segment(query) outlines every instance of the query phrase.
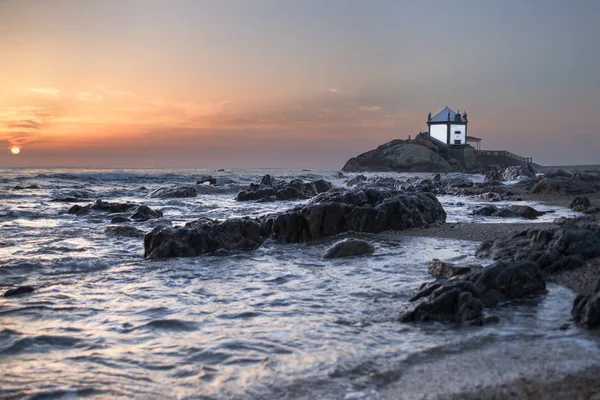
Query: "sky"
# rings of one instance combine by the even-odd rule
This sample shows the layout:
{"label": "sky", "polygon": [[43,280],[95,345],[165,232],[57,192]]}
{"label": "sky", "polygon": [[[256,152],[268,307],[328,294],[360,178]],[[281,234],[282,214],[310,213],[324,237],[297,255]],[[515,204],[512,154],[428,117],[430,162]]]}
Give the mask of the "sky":
{"label": "sky", "polygon": [[[509,150],[545,165],[600,164],[600,2],[596,0],[483,0],[423,1],[377,0],[0,0],[0,166],[147,167],[202,168],[341,168],[347,159],[395,138],[406,138],[426,129],[427,113],[436,113],[446,106],[469,113],[469,135],[482,138],[482,149]],[[9,153],[13,145],[22,148],[19,155]]]}

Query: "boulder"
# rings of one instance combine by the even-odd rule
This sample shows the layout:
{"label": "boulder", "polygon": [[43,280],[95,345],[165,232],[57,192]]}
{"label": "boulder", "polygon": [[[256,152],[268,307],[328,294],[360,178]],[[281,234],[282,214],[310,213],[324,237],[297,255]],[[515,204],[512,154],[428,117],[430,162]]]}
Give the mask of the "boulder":
{"label": "boulder", "polygon": [[445,211],[437,199],[431,194],[409,194],[397,191],[386,191],[373,189],[359,190],[339,190],[319,194],[306,205],[284,212],[268,215],[259,219],[238,218],[219,222],[205,219],[189,223],[184,227],[176,228],[156,228],[145,236],[145,255],[149,258],[184,257],[213,252],[220,249],[229,250],[246,250],[256,248],[268,237],[280,242],[289,243],[305,242],[349,232],[363,232],[376,233],[388,230],[399,230],[418,227],[423,227],[444,222],[446,217]]}
{"label": "boulder", "polygon": [[596,283],[592,294],[588,295],[578,295],[574,301],[571,314],[576,323],[584,327],[592,329],[600,327],[600,279]]}
{"label": "boulder", "polygon": [[276,179],[267,174],[263,176],[259,184],[251,184],[247,187],[239,192],[236,197],[237,201],[259,200],[264,201],[308,199],[331,189],[332,184],[322,179],[311,182],[305,182],[299,179],[295,179],[289,182]]}
{"label": "boulder", "polygon": [[463,275],[473,270],[482,267],[478,266],[457,266],[453,264],[444,262],[438,259],[434,259],[429,265],[428,272],[432,275],[437,278],[450,278],[456,276]]}
{"label": "boulder", "polygon": [[535,263],[524,261],[516,262],[499,262],[489,267],[476,269],[447,281],[437,281],[423,285],[417,294],[411,298],[411,302],[417,302],[411,309],[401,314],[399,319],[403,322],[426,321],[433,321],[459,323],[469,322],[474,323],[484,323],[483,307],[493,307],[501,302],[545,293],[546,284],[541,271]]}
{"label": "boulder", "polygon": [[580,181],[567,177],[545,177],[540,180],[531,188],[530,192],[537,194],[552,194],[575,195],[593,193],[596,189],[594,185],[590,182]]}
{"label": "boulder", "polygon": [[154,259],[174,257],[192,257],[221,250],[250,250],[259,246],[266,239],[262,232],[262,225],[259,221],[246,218],[236,218],[223,221],[218,221],[205,219],[189,223],[184,227],[157,227],[147,234],[144,239],[145,257]]}
{"label": "boulder", "polygon": [[197,190],[195,186],[174,186],[172,187],[163,187],[156,190],[149,194],[148,197],[153,198],[160,198],[164,199],[169,198],[188,198],[197,196]]}
{"label": "boulder", "polygon": [[369,151],[347,161],[342,170],[348,172],[373,171],[423,172],[439,172],[452,171],[453,168],[450,163],[432,150],[424,146],[416,144],[407,143],[403,141],[396,140],[380,146],[376,149]]}
{"label": "boulder", "polygon": [[512,205],[508,207],[509,211],[513,212],[523,218],[528,219],[535,219],[540,216],[544,214],[545,213],[540,212],[529,206],[523,205]]}
{"label": "boulder", "polygon": [[464,178],[451,178],[450,180],[449,178],[447,185],[452,188],[466,188],[471,187],[473,186],[473,182]]}
{"label": "boulder", "polygon": [[536,172],[531,165],[532,164],[528,164],[524,166],[510,166],[504,169],[502,176],[503,180],[510,181],[529,179],[536,177]]}
{"label": "boulder", "polygon": [[29,190],[40,189],[40,187],[36,184],[31,184],[26,186],[22,185],[17,185],[12,189],[15,190]]}
{"label": "boulder", "polygon": [[528,260],[537,264],[543,272],[552,273],[567,269],[576,268],[584,263],[588,259],[600,256],[600,227],[592,225],[584,226],[566,224],[556,228],[544,229],[535,228],[523,231],[508,238],[482,242],[476,253],[476,257],[490,257],[495,260],[500,260],[508,262]]}
{"label": "boulder", "polygon": [[591,207],[591,203],[588,197],[575,197],[571,203],[570,202],[569,208],[575,211],[583,212],[584,211]]}
{"label": "boulder", "polygon": [[149,207],[145,205],[140,205],[133,213],[130,217],[132,220],[141,221],[146,221],[151,219],[162,218],[164,214],[158,210],[153,210]]}
{"label": "boulder", "polygon": [[488,171],[487,171],[485,175],[484,180],[486,182],[494,181],[498,181],[499,182],[504,180],[502,176],[502,172],[496,169],[492,169]]}
{"label": "boulder", "polygon": [[7,290],[4,294],[3,297],[10,297],[25,294],[31,293],[35,291],[35,288],[34,288],[30,286],[21,286],[16,288]]}
{"label": "boulder", "polygon": [[196,183],[199,185],[216,185],[218,180],[210,175],[203,175],[201,176],[200,176]]}
{"label": "boulder", "polygon": [[491,202],[496,202],[501,201],[504,199],[503,198],[500,194],[493,192],[487,192],[480,195],[481,198],[487,200]]}
{"label": "boulder", "polygon": [[329,248],[327,250],[323,257],[327,259],[332,258],[338,258],[353,257],[363,255],[368,255],[372,254],[375,250],[373,246],[367,241],[358,239],[349,238],[337,242]]}
{"label": "boulder", "polygon": [[94,203],[83,206],[77,205],[72,206],[68,211],[69,214],[73,214],[77,216],[87,215],[91,210],[100,211],[111,213],[119,213],[124,212],[136,207],[136,204],[128,203],[112,203],[100,200],[98,200]]}
{"label": "boulder", "polygon": [[500,210],[496,207],[491,205],[485,205],[487,206],[483,206],[476,209],[471,212],[472,215],[485,216],[491,216],[498,212]]}
{"label": "boulder", "polygon": [[356,189],[349,191],[335,191],[323,193],[312,199],[308,205],[275,215],[267,216],[265,222],[273,238],[281,242],[302,242],[349,232],[360,232],[377,233],[387,230],[402,230],[410,228],[424,227],[432,224],[445,222],[446,214],[436,197],[428,193],[409,194],[399,191],[370,189],[360,190]]}
{"label": "boulder", "polygon": [[129,218],[121,216],[115,216],[117,217],[113,217],[110,222],[112,224],[120,223],[124,223],[131,222],[131,221]]}
{"label": "boulder", "polygon": [[144,232],[132,226],[124,225],[119,225],[115,226],[107,226],[105,229],[105,234],[112,236],[122,236],[127,237],[140,238],[145,236]]}

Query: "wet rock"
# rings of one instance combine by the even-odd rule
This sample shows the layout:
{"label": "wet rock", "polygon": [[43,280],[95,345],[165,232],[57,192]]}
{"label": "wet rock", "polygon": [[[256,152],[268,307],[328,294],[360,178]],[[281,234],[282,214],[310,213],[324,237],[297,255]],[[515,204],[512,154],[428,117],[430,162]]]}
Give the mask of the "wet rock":
{"label": "wet rock", "polygon": [[130,218],[137,221],[146,221],[151,219],[162,218],[164,214],[158,210],[153,210],[149,207],[145,205],[141,205],[133,213]]}
{"label": "wet rock", "polygon": [[12,189],[15,190],[31,190],[40,189],[40,187],[36,184],[33,184],[25,186],[23,185],[17,185]]}
{"label": "wet rock", "polygon": [[432,275],[437,278],[450,278],[456,276],[463,275],[475,269],[481,267],[475,266],[457,266],[453,264],[444,262],[438,259],[434,259],[429,265],[428,272]]}
{"label": "wet rock", "polygon": [[575,211],[583,212],[584,211],[591,207],[591,203],[588,197],[575,197],[571,203],[570,202],[569,208]]}
{"label": "wet rock", "polygon": [[435,183],[439,183],[442,179],[440,174],[438,173],[433,176],[432,181]]}
{"label": "wet rock", "polygon": [[124,212],[136,207],[136,204],[128,203],[114,203],[106,202],[101,200],[97,200],[97,201],[89,207],[93,210],[102,211],[110,213],[117,213]]}
{"label": "wet rock", "polygon": [[589,295],[578,295],[574,301],[571,314],[575,322],[582,326],[590,329],[594,329],[600,327],[600,280],[598,280],[595,286],[593,293]]}
{"label": "wet rock", "polygon": [[7,290],[4,294],[3,297],[10,297],[25,294],[31,293],[35,291],[35,288],[34,288],[30,286],[21,286],[16,288]]}
{"label": "wet rock", "polygon": [[536,172],[531,165],[530,163],[525,166],[509,166],[502,172],[502,176],[503,180],[511,181],[527,179],[536,178]]}
{"label": "wet rock", "polygon": [[584,226],[566,224],[560,227],[547,229],[539,229],[535,228],[523,231],[509,238],[486,241],[480,245],[476,253],[477,257],[490,257],[495,260],[512,261],[519,261],[526,260],[536,263],[542,271],[551,273],[566,269],[575,268],[586,260],[600,256],[600,227],[592,225]]}
{"label": "wet rock", "polygon": [[121,216],[115,216],[117,217],[113,217],[110,222],[112,224],[120,223],[124,223],[131,222],[131,221],[129,218]]}
{"label": "wet rock", "polygon": [[332,185],[328,182],[322,179],[311,182],[305,182],[299,179],[295,179],[289,182],[275,179],[269,175],[264,175],[259,184],[252,184],[237,194],[236,199],[238,201],[260,200],[262,201],[307,199],[315,196],[320,193],[325,192],[331,189]]}
{"label": "wet rock", "polygon": [[200,177],[199,178],[196,183],[199,185],[207,184],[208,185],[216,185],[218,180],[210,175],[204,175]]}
{"label": "wet rock", "polygon": [[197,196],[197,190],[195,186],[175,186],[173,187],[163,187],[156,190],[150,193],[148,197],[153,198],[160,198],[164,199],[169,198],[188,198]]}
{"label": "wet rock", "polygon": [[500,194],[493,192],[487,192],[480,195],[481,198],[487,200],[491,202],[496,202],[501,201],[504,199],[503,198]]}
{"label": "wet rock", "polygon": [[500,182],[504,180],[502,176],[502,173],[497,169],[492,169],[487,172],[486,173],[484,179],[485,182],[495,181]]}
{"label": "wet rock", "polygon": [[498,303],[527,296],[545,293],[545,281],[539,267],[534,263],[525,261],[499,262],[489,267],[473,270],[465,274],[447,281],[437,281],[423,285],[420,291],[410,300],[417,303],[409,310],[401,314],[399,319],[403,322],[426,321],[434,321],[458,323],[468,322],[473,323],[484,323],[483,307],[494,307]]}
{"label": "wet rock", "polygon": [[67,212],[72,215],[81,216],[89,214],[90,210],[90,205],[83,206],[79,205],[73,205]]}
{"label": "wet rock", "polygon": [[501,209],[500,209],[493,214],[492,215],[492,216],[502,218],[520,218],[520,215],[513,211],[509,209],[505,208]]}
{"label": "wet rock", "polygon": [[544,177],[533,186],[530,191],[531,193],[540,194],[555,194],[555,193],[567,195],[576,195],[592,193],[596,190],[595,185],[588,182],[583,182],[575,180],[571,178],[561,177]]}
{"label": "wet rock", "polygon": [[491,205],[487,205],[474,209],[471,214],[473,215],[484,216],[491,216],[498,212],[500,210],[496,207]]}
{"label": "wet rock", "polygon": [[551,171],[547,173],[544,174],[544,177],[553,178],[561,177],[564,178],[570,178],[571,176],[572,175],[562,169],[558,169],[555,171]]}
{"label": "wet rock", "polygon": [[463,178],[453,178],[449,180],[448,181],[448,186],[452,188],[466,188],[471,187],[473,186],[473,182]]}
{"label": "wet rock", "polygon": [[268,217],[265,220],[272,237],[276,240],[289,243],[307,241],[348,232],[362,232],[377,233],[387,230],[402,230],[410,228],[423,227],[436,223],[441,223],[445,221],[446,213],[436,197],[427,193],[409,194],[399,191],[392,191],[372,189],[359,190],[359,189],[348,191],[334,191],[323,193],[317,196],[306,206]]}
{"label": "wet rock", "polygon": [[363,255],[368,255],[373,254],[375,248],[368,242],[363,240],[357,239],[349,238],[337,242],[328,249],[324,255],[324,258],[328,259],[332,258],[336,258],[353,257]]}
{"label": "wet rock", "polygon": [[54,198],[49,201],[52,202],[62,202],[66,203],[73,202],[77,202],[88,201],[85,199],[78,198],[72,197],[61,197],[57,198]]}
{"label": "wet rock", "polygon": [[192,257],[221,250],[250,250],[259,246],[266,239],[262,232],[262,224],[258,221],[245,218],[236,218],[220,222],[206,219],[189,223],[184,227],[174,227],[170,228],[158,227],[147,234],[144,239],[145,257],[154,259],[176,257]]}
{"label": "wet rock", "polygon": [[132,226],[122,225],[117,226],[107,226],[105,229],[105,234],[112,236],[122,236],[127,237],[140,238],[145,236],[144,232]]}
{"label": "wet rock", "polygon": [[543,214],[544,213],[540,212],[529,206],[521,205],[512,205],[508,207],[509,211],[513,212],[523,218],[528,219],[535,219]]}

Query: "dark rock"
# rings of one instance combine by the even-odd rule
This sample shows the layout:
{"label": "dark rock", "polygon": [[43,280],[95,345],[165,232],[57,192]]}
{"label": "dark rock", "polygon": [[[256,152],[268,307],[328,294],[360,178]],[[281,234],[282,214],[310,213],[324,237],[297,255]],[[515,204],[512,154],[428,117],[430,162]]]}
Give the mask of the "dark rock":
{"label": "dark rock", "polygon": [[35,288],[34,288],[30,286],[21,286],[16,288],[7,290],[4,294],[3,297],[9,297],[14,296],[31,293],[35,291]]}
{"label": "dark rock", "polygon": [[19,185],[16,186],[12,189],[15,190],[29,190],[40,189],[40,187],[36,184],[32,184],[27,186]]}
{"label": "dark rock", "polygon": [[538,182],[530,189],[531,193],[540,194],[553,194],[555,193],[567,195],[576,195],[592,193],[597,189],[588,182],[583,182],[575,180],[571,178],[561,177],[545,177]]}
{"label": "dark rock", "polygon": [[490,205],[486,205],[481,207],[480,207],[472,211],[471,215],[487,216],[491,216],[500,211],[497,207]]}
{"label": "dark rock", "polygon": [[167,228],[157,227],[147,234],[144,239],[145,258],[192,257],[221,250],[250,250],[259,246],[266,239],[262,234],[262,226],[260,221],[243,218],[236,218],[220,222],[212,220],[201,220],[193,223],[189,223],[184,227]]}
{"label": "dark rock", "polygon": [[199,185],[207,184],[210,185],[216,185],[217,183],[217,179],[209,175],[203,175],[198,179],[196,183]]}
{"label": "dark rock", "polygon": [[536,172],[531,165],[530,163],[525,166],[510,166],[505,169],[502,174],[502,178],[509,181],[520,180],[530,178],[536,178]]}
{"label": "dark rock", "polygon": [[158,210],[153,210],[149,207],[145,205],[141,205],[133,213],[130,218],[133,220],[142,221],[146,221],[151,219],[162,218],[164,214]]}
{"label": "dark rock", "polygon": [[409,143],[399,140],[394,141],[384,144],[375,149],[350,159],[343,167],[341,171],[349,172],[372,171],[427,172],[437,172],[452,171],[453,169],[449,162],[428,147],[417,144]]}
{"label": "dark rock", "polygon": [[116,226],[107,226],[105,229],[105,233],[110,236],[119,236],[132,237],[136,238],[145,236],[144,232],[134,227],[125,225],[120,225]]}
{"label": "dark rock", "polygon": [[112,224],[120,223],[124,223],[131,222],[131,221],[129,218],[121,216],[115,216],[117,217],[113,217],[110,222]]}
{"label": "dark rock", "polygon": [[282,242],[303,242],[347,232],[362,232],[377,233],[387,230],[402,230],[410,228],[424,227],[434,223],[441,223],[445,221],[446,214],[438,200],[432,195],[427,193],[409,194],[398,191],[386,191],[374,189],[365,190],[337,191],[323,193],[317,196],[307,205],[290,211],[267,217],[265,222],[269,227],[273,238]]}
{"label": "dark rock", "polygon": [[432,181],[436,183],[439,183],[441,180],[442,179],[440,174],[438,173],[433,176]]}
{"label": "dark rock", "polygon": [[571,313],[575,322],[582,326],[590,329],[594,329],[600,327],[600,280],[598,280],[595,286],[593,293],[589,295],[578,295],[574,301]]}
{"label": "dark rock", "polygon": [[325,254],[323,258],[338,258],[351,257],[363,255],[368,255],[373,254],[375,249],[371,244],[366,241],[352,238],[348,238],[337,242],[328,249]]}
{"label": "dark rock", "polygon": [[259,184],[252,184],[237,194],[236,201],[260,200],[264,201],[283,200],[290,200],[307,199],[315,196],[320,193],[325,192],[331,189],[332,185],[328,182],[321,179],[313,182],[304,182],[299,179],[295,179],[290,182],[275,179],[269,175],[264,175]]}
{"label": "dark rock", "polygon": [[496,217],[505,218],[520,218],[520,215],[513,211],[509,209],[505,208],[501,209],[499,209],[499,210],[492,214],[492,216]]}
{"label": "dark rock", "polygon": [[514,261],[526,260],[537,263],[541,270],[548,272],[556,272],[564,268],[575,268],[581,261],[600,256],[600,226],[579,226],[567,224],[563,227],[547,229],[530,229],[519,233],[509,238],[483,242],[475,254],[479,257],[490,257],[495,260]]}
{"label": "dark rock", "polygon": [[106,202],[98,199],[95,203],[90,206],[91,210],[104,211],[110,213],[117,213],[124,212],[136,207],[136,204],[128,203],[114,203]]}
{"label": "dark rock", "polygon": [[484,307],[492,307],[500,302],[545,293],[545,281],[539,267],[534,263],[525,261],[509,262],[499,262],[489,267],[473,270],[465,274],[444,282],[437,281],[424,285],[411,301],[418,301],[411,309],[400,316],[401,322],[424,321],[434,321],[460,323],[467,322],[484,323],[483,311]]}
{"label": "dark rock", "polygon": [[493,192],[487,192],[480,195],[481,198],[487,200],[491,202],[496,202],[501,201],[504,199],[503,198],[500,194]]}
{"label": "dark rock", "polygon": [[61,197],[57,198],[54,198],[49,201],[52,202],[62,202],[66,203],[73,202],[79,202],[88,201],[85,199],[78,198],[72,197]]}
{"label": "dark rock", "polygon": [[478,267],[473,266],[469,266],[465,267],[461,266],[457,266],[453,264],[444,262],[438,259],[434,259],[429,265],[428,272],[432,275],[437,278],[450,278],[456,276],[463,275]]}
{"label": "dark rock", "polygon": [[523,205],[512,205],[508,207],[508,210],[517,214],[521,217],[527,219],[534,219],[542,215],[543,215],[543,213],[538,211],[531,207]]}
{"label": "dark rock", "polygon": [[572,209],[572,210],[582,212],[586,210],[591,207],[591,203],[588,197],[575,197],[568,207]]}
{"label": "dark rock", "polygon": [[90,206],[89,204],[85,206],[77,205],[72,206],[67,212],[70,214],[78,216],[82,216],[90,213]]}
{"label": "dark rock", "polygon": [[493,169],[486,172],[484,179],[485,182],[495,181],[499,182],[503,180],[502,174],[499,170],[495,169]]}
{"label": "dark rock", "polygon": [[473,182],[463,178],[453,178],[448,181],[448,185],[449,187],[458,188],[466,188],[471,187],[473,186]]}
{"label": "dark rock", "polygon": [[444,222],[446,215],[441,205],[432,194],[408,194],[396,191],[382,191],[374,189],[345,191],[341,189],[320,194],[310,201],[309,204],[289,211],[266,216],[258,220],[246,219],[235,219],[219,222],[205,219],[190,223],[182,228],[156,228],[145,236],[145,257],[156,258],[193,256],[218,250],[251,249],[257,247],[268,237],[287,243],[307,241],[349,232],[362,232],[377,233],[386,230],[400,230]]}
{"label": "dark rock", "polygon": [[544,177],[551,178],[555,178],[559,177],[566,178],[570,178],[571,176],[571,174],[570,174],[565,171],[561,169],[557,169],[559,170],[549,172],[544,174]]}
{"label": "dark rock", "polygon": [[358,175],[348,181],[347,184],[349,186],[355,186],[363,182],[365,182],[367,181],[367,177],[363,175]]}
{"label": "dark rock", "polygon": [[173,187],[164,187],[160,188],[149,194],[149,198],[182,198],[197,197],[197,190],[195,186],[175,186]]}

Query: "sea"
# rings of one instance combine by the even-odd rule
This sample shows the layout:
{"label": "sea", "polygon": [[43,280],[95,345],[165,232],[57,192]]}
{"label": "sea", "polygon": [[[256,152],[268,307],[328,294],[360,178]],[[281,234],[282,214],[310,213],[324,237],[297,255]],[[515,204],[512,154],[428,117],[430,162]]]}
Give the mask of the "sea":
{"label": "sea", "polygon": [[[386,399],[385,387],[408,371],[420,371],[426,379],[428,367],[464,350],[496,351],[522,342],[527,346],[557,346],[564,343],[580,347],[588,354],[599,354],[597,341],[569,322],[574,292],[550,283],[547,295],[508,303],[489,311],[501,321],[487,326],[451,326],[440,324],[401,324],[398,317],[420,285],[431,280],[426,268],[433,258],[460,263],[490,263],[473,257],[479,242],[393,234],[353,234],[374,244],[376,251],[370,256],[330,260],[321,256],[340,236],[312,243],[286,244],[268,241],[254,251],[223,252],[196,257],[159,260],[144,260],[143,239],[107,235],[104,230],[114,215],[99,212],[77,217],[66,212],[74,204],[86,205],[98,199],[114,202],[130,202],[161,210],[175,227],[202,217],[221,219],[244,216],[255,217],[303,205],[308,201],[236,202],[236,192],[267,174],[279,179],[328,180],[336,187],[347,187],[347,181],[357,175],[330,170],[197,170],[1,169],[0,174],[0,293],[25,284],[37,289],[31,294],[0,298],[0,399],[140,398],[147,399]],[[447,223],[517,222],[513,220],[469,215],[486,201],[471,196],[438,196],[448,215]],[[199,177],[208,174],[218,179],[218,185],[198,185],[198,197],[167,199],[148,198],[151,191],[166,186],[195,184]],[[560,216],[574,216],[573,211],[532,202],[518,202],[549,213],[531,223],[551,221]],[[386,176],[398,179],[431,178],[432,174],[386,173],[364,173],[368,176]],[[152,230],[154,221],[131,223],[144,232]],[[61,196],[87,199],[77,203],[52,202]],[[562,367],[575,370],[582,365],[574,359]],[[394,398],[421,398],[412,393],[398,393]],[[459,175],[475,181],[484,180],[482,175]],[[17,185],[35,188],[15,191]]]}

